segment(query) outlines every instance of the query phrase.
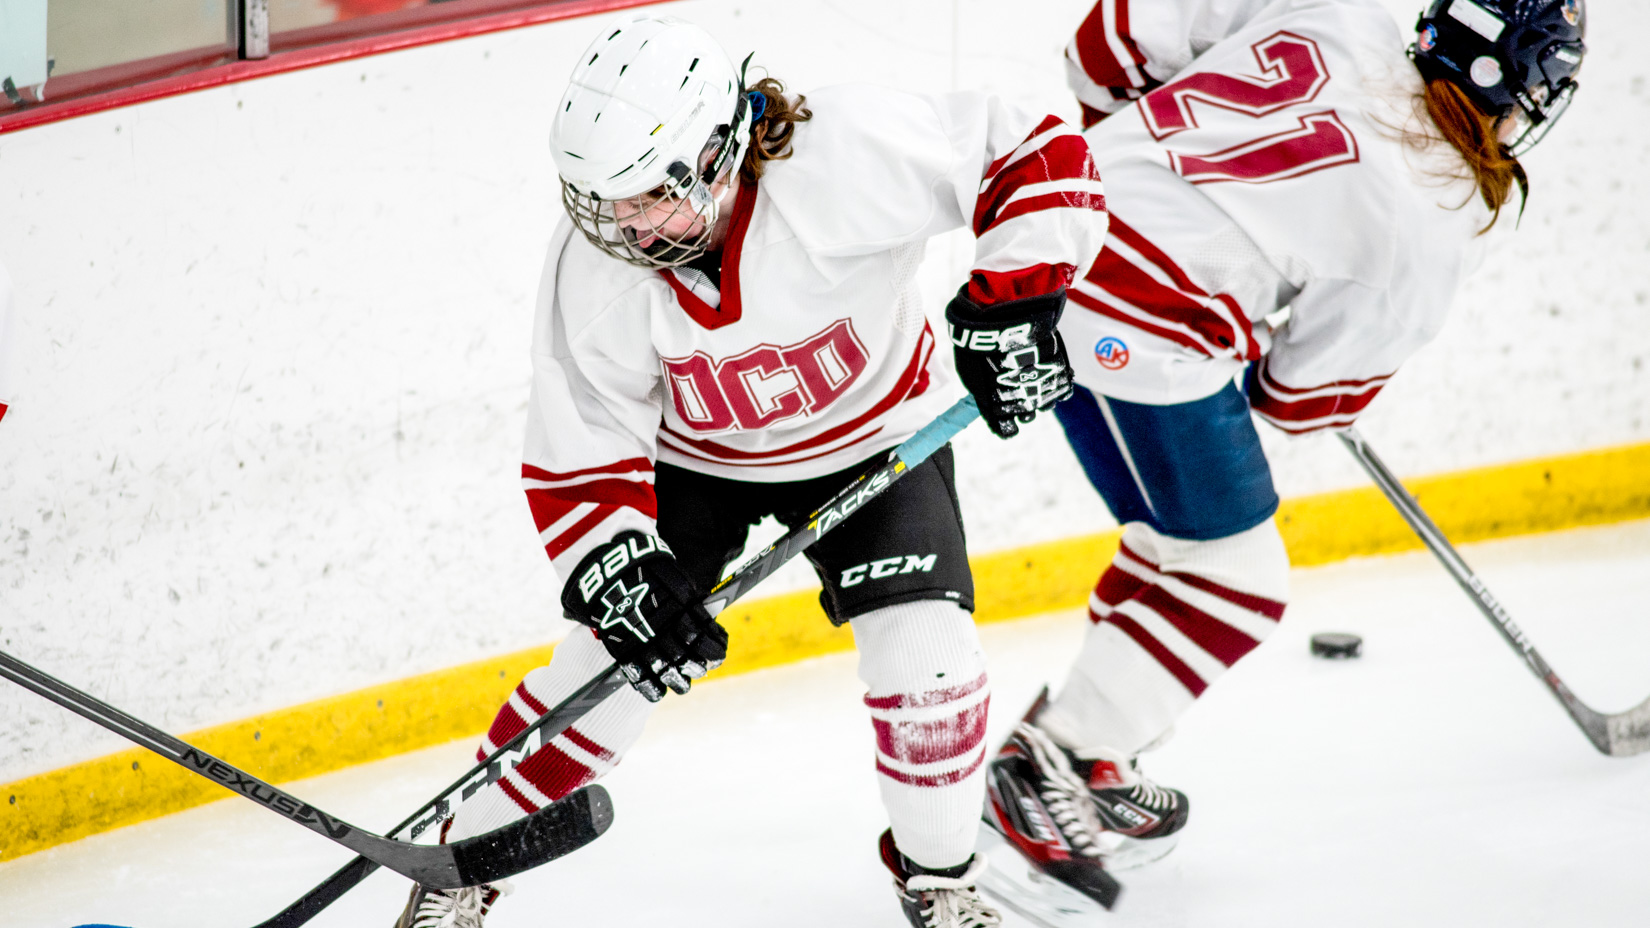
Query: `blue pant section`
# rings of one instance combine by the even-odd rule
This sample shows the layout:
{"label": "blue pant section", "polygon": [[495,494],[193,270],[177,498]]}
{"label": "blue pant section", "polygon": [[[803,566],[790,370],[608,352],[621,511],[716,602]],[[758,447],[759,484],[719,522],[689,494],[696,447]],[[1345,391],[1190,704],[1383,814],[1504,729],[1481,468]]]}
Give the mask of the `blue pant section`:
{"label": "blue pant section", "polygon": [[1137,404],[1101,397],[1081,387],[1054,412],[1087,475],[1119,522],[1145,522],[1164,535],[1191,540],[1211,540],[1236,534],[1264,522],[1276,512],[1279,501],[1244,395],[1230,384],[1212,396],[1188,403],[1160,406]]}

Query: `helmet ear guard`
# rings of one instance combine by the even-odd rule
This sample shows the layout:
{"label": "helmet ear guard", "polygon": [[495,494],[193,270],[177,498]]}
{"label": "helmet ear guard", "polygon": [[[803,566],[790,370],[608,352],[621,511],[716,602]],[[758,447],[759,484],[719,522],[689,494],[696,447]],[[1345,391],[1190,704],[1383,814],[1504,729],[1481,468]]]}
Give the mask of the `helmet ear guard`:
{"label": "helmet ear guard", "polygon": [[1586,50],[1583,38],[1585,27],[1584,0],[1432,0],[1417,20],[1417,41],[1409,47],[1409,55],[1426,80],[1446,79],[1461,89],[1480,110],[1492,116],[1514,119],[1515,133],[1505,144],[1511,155],[1517,158],[1539,142],[1568,107],[1579,84],[1574,79]]}

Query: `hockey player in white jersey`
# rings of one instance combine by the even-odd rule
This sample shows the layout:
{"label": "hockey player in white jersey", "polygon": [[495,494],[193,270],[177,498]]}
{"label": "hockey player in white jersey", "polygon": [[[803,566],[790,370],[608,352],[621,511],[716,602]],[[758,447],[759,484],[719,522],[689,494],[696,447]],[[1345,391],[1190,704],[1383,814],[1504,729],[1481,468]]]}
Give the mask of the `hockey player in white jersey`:
{"label": "hockey player in white jersey", "polygon": [[1582,0],[1432,0],[1407,36],[1375,0],[1100,0],[1067,49],[1068,74],[1091,126],[1086,133],[1107,186],[1112,216],[1105,250],[1072,292],[1061,326],[1080,388],[1055,411],[1086,473],[1124,529],[1121,548],[1092,591],[1088,636],[1056,698],[1037,701],[991,766],[988,821],[1037,873],[1071,881],[1108,858],[1114,868],[1165,854],[1188,817],[1187,797],[1143,778],[1135,756],[1167,737],[1177,716],[1276,627],[1287,603],[1287,556],[1272,517],[1279,503],[1250,413],[1293,435],[1349,426],[1407,357],[1437,333],[1489,230],[1527,180],[1517,158],[1551,129],[1575,92],[1585,24]]}
{"label": "hockey player in white jersey", "polygon": [[[948,312],[962,339],[956,366],[990,427],[1005,436],[1072,389],[1056,326],[1067,289],[1101,250],[1107,218],[1098,176],[1078,129],[971,92],[932,97],[854,84],[791,96],[771,77],[754,83],[701,28],[665,17],[607,28],[578,61],[550,133],[569,221],[553,237],[539,291],[523,481],[542,544],[565,583],[561,607],[583,625],[560,644],[550,665],[527,674],[479,747],[483,757],[615,659],[632,683],[455,811],[447,837],[464,838],[541,807],[610,770],[639,736],[655,702],[713,668],[725,657],[728,635],[698,603],[762,517],[794,523],[948,406],[954,395],[913,279],[929,237],[965,226],[978,237],[973,270]],[[853,627],[874,737],[876,773],[891,825],[879,843],[909,921],[920,928],[985,928],[998,919],[974,888],[983,864],[973,851],[984,790],[987,673],[971,618],[973,595],[948,450],[943,448],[809,550],[830,620]],[[503,887],[446,892],[415,888],[399,926],[475,928]]]}

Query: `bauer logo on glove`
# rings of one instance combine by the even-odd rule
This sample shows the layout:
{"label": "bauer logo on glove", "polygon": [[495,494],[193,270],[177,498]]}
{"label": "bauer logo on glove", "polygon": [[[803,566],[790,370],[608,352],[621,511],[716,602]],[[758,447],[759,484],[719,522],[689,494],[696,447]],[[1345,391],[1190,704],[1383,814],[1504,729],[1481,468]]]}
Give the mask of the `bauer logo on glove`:
{"label": "bauer logo on glove", "polygon": [[566,584],[561,601],[568,617],[593,629],[633,686],[650,701],[661,699],[667,689],[687,693],[691,679],[700,677],[726,659],[727,634],[704,609],[692,585],[667,545],[657,537],[630,529],[588,552],[573,571],[574,581]]}
{"label": "bauer logo on glove", "polygon": [[993,432],[1003,439],[1017,435],[1020,424],[1032,422],[1035,415],[1071,395],[1073,375],[1057,326],[1065,300],[1064,291],[984,306],[972,302],[965,286],[946,308],[958,376],[979,405],[981,416]]}

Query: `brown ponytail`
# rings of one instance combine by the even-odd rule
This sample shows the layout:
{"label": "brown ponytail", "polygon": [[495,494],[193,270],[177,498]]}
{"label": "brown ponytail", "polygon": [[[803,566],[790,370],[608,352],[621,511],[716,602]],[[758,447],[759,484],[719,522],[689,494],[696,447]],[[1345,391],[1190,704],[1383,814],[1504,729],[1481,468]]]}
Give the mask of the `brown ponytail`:
{"label": "brown ponytail", "polygon": [[796,124],[810,120],[813,114],[805,106],[806,98],[799,94],[793,101],[785,95],[783,83],[773,78],[765,76],[748,89],[752,92],[760,92],[765,99],[766,106],[762,115],[752,126],[752,141],[746,150],[740,170],[740,179],[748,183],[755,182],[763,173],[768,162],[789,158],[792,153],[791,144]]}
{"label": "brown ponytail", "polygon": [[1413,142],[1424,144],[1442,140],[1455,148],[1462,158],[1461,170],[1453,176],[1474,182],[1484,203],[1493,213],[1491,220],[1478,234],[1483,235],[1499,220],[1502,208],[1510,200],[1513,186],[1518,185],[1522,201],[1528,198],[1528,180],[1523,168],[1497,137],[1498,119],[1479,110],[1459,87],[1447,80],[1435,79],[1428,82],[1423,92],[1417,96],[1415,106],[1418,114],[1424,113],[1436,130],[1436,136],[1424,130],[1410,132]]}

